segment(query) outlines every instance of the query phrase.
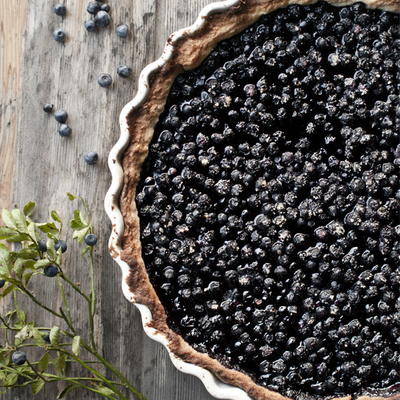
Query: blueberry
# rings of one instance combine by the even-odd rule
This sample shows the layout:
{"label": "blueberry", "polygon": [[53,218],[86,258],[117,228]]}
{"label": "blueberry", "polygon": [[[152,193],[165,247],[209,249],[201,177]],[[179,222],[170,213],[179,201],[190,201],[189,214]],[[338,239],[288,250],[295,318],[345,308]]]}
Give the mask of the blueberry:
{"label": "blueberry", "polygon": [[43,111],[47,113],[51,113],[53,111],[54,105],[52,104],[47,103],[47,105],[46,103],[43,107]]}
{"label": "blueberry", "polygon": [[54,13],[59,16],[65,16],[66,14],[66,9],[65,5],[61,4],[56,4],[53,8]]}
{"label": "blueberry", "polygon": [[111,9],[110,5],[106,4],[102,4],[104,5],[101,5],[101,10],[106,12],[109,13]]}
{"label": "blueberry", "polygon": [[46,334],[42,336],[43,340],[47,343],[50,343],[50,336],[48,332],[47,334]]}
{"label": "blueberry", "polygon": [[99,11],[94,18],[96,26],[101,27],[107,27],[110,23],[111,19],[109,14],[105,11]]}
{"label": "blueberry", "polygon": [[68,125],[64,124],[63,124],[59,127],[58,131],[59,135],[63,137],[66,137],[70,135],[72,131],[70,127]]}
{"label": "blueberry", "polygon": [[97,241],[97,236],[94,234],[89,234],[85,236],[85,242],[88,246],[92,246],[96,245]]}
{"label": "blueberry", "polygon": [[61,29],[56,29],[53,33],[53,38],[58,42],[64,42],[66,38],[66,36],[65,32]]}
{"label": "blueberry", "polygon": [[118,65],[117,71],[118,75],[124,78],[128,78],[131,74],[132,73],[132,69],[129,67],[125,65],[120,65],[119,67]]}
{"label": "blueberry", "polygon": [[88,32],[92,32],[96,31],[96,25],[94,21],[95,20],[88,20],[84,22],[84,26],[85,28]]}
{"label": "blueberry", "polygon": [[67,249],[67,243],[63,240],[59,240],[55,243],[55,247],[54,245],[56,251],[58,251],[60,248],[62,253],[64,253]]}
{"label": "blueberry", "polygon": [[98,154],[95,152],[90,152],[84,155],[84,159],[87,164],[92,165],[96,164],[98,160]]}
{"label": "blueberry", "polygon": [[87,5],[87,12],[91,14],[95,15],[99,12],[101,8],[101,4],[97,1],[89,1]]}
{"label": "blueberry", "polygon": [[47,250],[47,245],[45,240],[42,239],[38,241],[38,250],[42,252],[46,252]]}
{"label": "blueberry", "polygon": [[49,265],[45,267],[43,272],[45,276],[50,277],[55,277],[59,272],[59,270],[57,266],[53,265]]}
{"label": "blueberry", "polygon": [[101,87],[106,88],[110,87],[112,83],[112,79],[111,75],[106,73],[101,73],[103,74],[99,75],[97,82]]}
{"label": "blueberry", "polygon": [[4,287],[4,286],[6,282],[5,280],[0,280],[0,288]]}
{"label": "blueberry", "polygon": [[16,351],[12,353],[11,359],[14,364],[19,366],[24,364],[27,360],[26,354],[24,352],[20,351]]}
{"label": "blueberry", "polygon": [[117,36],[121,37],[122,38],[126,38],[128,35],[129,29],[127,25],[126,24],[122,24],[118,26],[117,25],[116,32]]}
{"label": "blueberry", "polygon": [[68,117],[68,115],[66,111],[64,110],[57,110],[54,114],[54,118],[55,118],[57,122],[61,123],[65,123],[67,121]]}

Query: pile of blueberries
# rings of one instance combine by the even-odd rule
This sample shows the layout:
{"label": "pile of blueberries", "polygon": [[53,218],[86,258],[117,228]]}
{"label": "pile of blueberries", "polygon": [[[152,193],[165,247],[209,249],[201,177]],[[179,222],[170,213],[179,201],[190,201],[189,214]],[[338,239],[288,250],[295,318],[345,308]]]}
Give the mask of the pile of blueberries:
{"label": "pile of blueberries", "polygon": [[400,19],[398,14],[366,8],[361,2],[340,8],[321,2],[307,6],[292,5],[264,16],[256,23],[238,35],[221,42],[197,70],[184,72],[176,79],[156,129],[142,173],[136,200],[140,217],[142,253],[149,276],[167,312],[170,326],[179,333],[197,350],[210,354],[229,367],[246,372],[262,385],[292,398],[350,395],[372,389],[387,389],[400,381],[400,134],[399,68],[400,64]]}

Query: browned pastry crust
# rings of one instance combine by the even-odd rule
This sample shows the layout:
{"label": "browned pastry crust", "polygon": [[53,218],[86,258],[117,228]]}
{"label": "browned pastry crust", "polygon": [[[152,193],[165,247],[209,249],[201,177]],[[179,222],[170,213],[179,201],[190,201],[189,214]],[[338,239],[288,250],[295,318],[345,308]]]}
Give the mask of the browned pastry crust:
{"label": "browned pastry crust", "polygon": [[[158,70],[151,75],[148,97],[140,107],[132,109],[127,118],[130,136],[130,142],[123,155],[122,163],[124,174],[124,181],[120,199],[120,205],[125,227],[121,242],[122,253],[121,257],[130,267],[130,273],[127,282],[136,302],[147,306],[151,311],[153,319],[150,326],[168,338],[170,350],[177,356],[187,362],[201,366],[212,372],[224,382],[240,387],[256,400],[280,400],[286,397],[258,385],[248,376],[243,373],[227,368],[207,355],[197,352],[177,334],[168,327],[164,309],[154,289],[149,280],[141,254],[141,250],[139,220],[135,202],[136,186],[140,178],[141,166],[146,157],[155,126],[164,107],[168,94],[176,76],[184,70],[193,69],[201,63],[219,41],[235,35],[256,21],[260,15],[268,13],[292,3],[303,4],[311,4],[316,0],[300,0],[296,1],[280,0],[242,0],[239,4],[222,13],[218,13],[207,17],[202,28],[194,33],[187,32],[175,43],[172,57]],[[400,0],[363,0],[369,7],[378,8],[396,12],[400,12]],[[355,1],[337,0],[329,0],[330,4],[345,5]],[[381,400],[382,397],[361,396],[358,400]],[[389,397],[394,400],[400,399],[400,393]],[[350,396],[341,399],[351,400]]]}

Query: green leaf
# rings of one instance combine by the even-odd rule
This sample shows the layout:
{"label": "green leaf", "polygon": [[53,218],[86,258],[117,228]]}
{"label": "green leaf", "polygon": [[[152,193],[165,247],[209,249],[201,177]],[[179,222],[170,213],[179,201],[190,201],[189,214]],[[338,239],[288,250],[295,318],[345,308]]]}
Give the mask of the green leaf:
{"label": "green leaf", "polygon": [[37,239],[36,234],[35,223],[31,222],[29,224],[28,222],[27,233],[36,241]]}
{"label": "green leaf", "polygon": [[73,234],[73,239],[77,239],[79,243],[83,242],[85,237],[88,233],[90,229],[90,227],[86,227],[86,228],[78,230],[75,230]]}
{"label": "green leaf", "polygon": [[18,374],[14,373],[9,373],[6,377],[4,381],[5,385],[9,386],[13,386],[17,381],[18,377]]}
{"label": "green leaf", "polygon": [[79,387],[78,385],[74,384],[70,384],[61,391],[58,394],[56,399],[58,400],[63,398],[70,392],[74,389]]}
{"label": "green leaf", "polygon": [[28,325],[24,325],[21,330],[15,335],[14,340],[16,346],[18,346],[20,345],[26,340],[30,337],[30,329]]}
{"label": "green leaf", "polygon": [[104,386],[96,386],[96,390],[97,390],[102,394],[110,396],[115,394],[115,392],[109,388]]}
{"label": "green leaf", "polygon": [[72,345],[72,352],[77,356],[79,355],[80,351],[81,338],[80,336],[76,336],[73,338]]}
{"label": "green leaf", "polygon": [[84,228],[88,227],[88,223],[87,222],[80,211],[78,210],[74,210],[73,215],[73,217],[70,222],[70,227],[75,230],[83,229]]}
{"label": "green leaf", "polygon": [[47,247],[47,253],[50,258],[53,259],[55,258],[57,253],[56,254],[55,247],[55,242],[54,240],[49,238],[47,241],[46,245]]}
{"label": "green leaf", "polygon": [[24,324],[25,324],[26,320],[26,315],[24,311],[19,309],[16,312],[17,318],[19,323]]}
{"label": "green leaf", "polygon": [[7,287],[3,288],[0,292],[0,297],[3,298],[7,296],[7,295],[11,293],[15,290],[16,290],[16,286],[12,285],[8,285]]}
{"label": "green leaf", "polygon": [[59,223],[62,224],[62,222],[58,214],[55,210],[52,210],[51,212],[51,216],[53,219],[54,220]]}
{"label": "green leaf", "polygon": [[31,215],[33,211],[36,206],[36,203],[32,201],[29,202],[24,205],[23,210],[23,214],[24,212],[25,216],[29,216]]}
{"label": "green leaf", "polygon": [[43,268],[51,264],[51,262],[47,259],[41,259],[37,261],[36,261],[34,265],[35,270],[36,269]]}
{"label": "green leaf", "polygon": [[48,367],[49,363],[49,353],[47,352],[46,351],[40,359],[38,363],[38,367],[40,372],[46,371]]}
{"label": "green leaf", "polygon": [[[20,233],[22,234],[16,234],[5,239],[6,240],[9,242],[19,242],[30,241],[30,236],[24,233]],[[1,236],[0,238],[1,240]]]}
{"label": "green leaf", "polygon": [[32,259],[38,256],[39,254],[37,249],[33,248],[29,248],[25,247],[16,253],[17,257],[19,258],[28,259]]}
{"label": "green leaf", "polygon": [[60,335],[60,328],[56,326],[55,326],[51,328],[49,335],[50,339],[50,343],[55,345],[58,344]]}
{"label": "green leaf", "polygon": [[40,223],[35,225],[43,232],[46,233],[51,233],[55,234],[59,232],[58,228],[56,226],[53,222],[49,222],[45,223]]}
{"label": "green leaf", "polygon": [[10,251],[4,244],[0,243],[0,263],[7,263],[9,259]]}
{"label": "green leaf", "polygon": [[33,381],[31,385],[32,391],[33,394],[35,395],[39,393],[43,388],[45,384],[45,382],[44,381],[40,379],[40,380]]}
{"label": "green leaf", "polygon": [[66,365],[66,355],[63,353],[58,353],[58,357],[54,360],[54,366],[57,372],[57,373],[61,375],[64,374]]}
{"label": "green leaf", "polygon": [[66,193],[68,198],[68,199],[72,201],[76,199],[77,197],[74,195],[68,192]]}
{"label": "green leaf", "polygon": [[15,230],[17,229],[17,226],[15,221],[10,211],[6,209],[3,209],[1,215],[3,222],[6,226]]}
{"label": "green leaf", "polygon": [[18,232],[14,229],[8,227],[0,226],[0,240],[8,240],[8,238],[14,236],[18,234]]}
{"label": "green leaf", "polygon": [[13,218],[17,227],[20,232],[26,232],[27,230],[27,223],[26,218],[24,214],[21,210],[17,209],[13,209],[11,212]]}

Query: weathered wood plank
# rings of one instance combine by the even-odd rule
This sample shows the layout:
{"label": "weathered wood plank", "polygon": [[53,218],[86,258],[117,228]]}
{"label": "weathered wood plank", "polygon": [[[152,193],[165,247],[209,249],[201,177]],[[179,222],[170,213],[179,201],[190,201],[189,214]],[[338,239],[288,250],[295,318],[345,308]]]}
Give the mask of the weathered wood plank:
{"label": "weathered wood plank", "polygon": [[[25,24],[27,0],[16,0],[12,2],[5,0],[0,0],[0,161],[0,209],[4,207],[10,206],[12,191],[12,184],[15,160],[15,147],[17,127],[17,110],[21,101],[22,57],[24,24]],[[17,8],[19,13],[14,13]]]}
{"label": "weathered wood plank", "polygon": [[[57,209],[65,219],[72,209],[65,199],[65,192],[70,191],[87,198],[94,212],[94,223],[100,238],[97,248],[97,272],[99,295],[100,319],[97,324],[97,337],[106,356],[127,374],[130,380],[152,400],[212,400],[198,379],[177,372],[172,365],[165,350],[144,335],[137,311],[123,297],[120,288],[120,272],[108,255],[107,244],[110,227],[103,208],[103,199],[110,182],[110,176],[106,166],[107,153],[119,136],[118,115],[124,104],[131,99],[135,91],[138,76],[143,67],[160,55],[166,39],[171,32],[192,23],[202,7],[212,0],[171,0],[167,1],[147,0],[120,0],[116,6],[111,2],[113,27],[94,34],[86,33],[82,22],[89,17],[85,10],[87,0],[68,0],[68,15],[62,19],[51,12],[52,3],[45,0],[29,0],[26,23],[26,38],[23,53],[23,71],[14,72],[22,80],[21,105],[13,113],[19,125],[15,156],[16,168],[14,179],[13,200],[18,206],[31,199],[39,202],[38,217],[43,217],[48,209]],[[69,114],[69,123],[73,131],[70,138],[60,138],[56,132],[57,126],[55,120],[41,111],[44,102],[54,103],[57,108],[65,108]],[[85,288],[85,269],[71,246],[68,252],[67,266],[72,276],[80,278]],[[37,279],[37,291],[46,303],[53,304],[57,302],[49,280]],[[97,74],[108,71],[114,78],[113,88],[103,89],[96,84]],[[133,78],[126,80],[116,77],[116,66],[124,62],[133,68]],[[85,311],[76,297],[71,295],[70,300],[82,327],[86,326]],[[127,40],[119,39],[113,31],[116,24],[129,22],[131,33]],[[68,40],[64,45],[54,42],[51,37],[52,30],[62,26],[68,34]],[[96,166],[86,166],[81,156],[88,151],[98,151],[100,159]],[[15,392],[6,399],[27,400],[33,398],[30,393]],[[43,391],[37,399],[55,398],[56,387]],[[31,316],[43,323],[52,324],[53,320],[40,320],[38,309],[31,309]],[[93,396],[79,393],[79,399],[93,399]],[[15,18],[8,18],[5,25],[15,25]],[[5,130],[2,122],[0,140]]]}

